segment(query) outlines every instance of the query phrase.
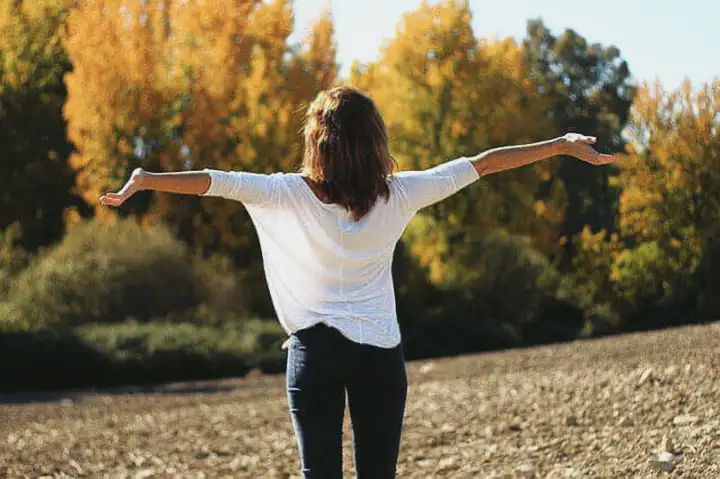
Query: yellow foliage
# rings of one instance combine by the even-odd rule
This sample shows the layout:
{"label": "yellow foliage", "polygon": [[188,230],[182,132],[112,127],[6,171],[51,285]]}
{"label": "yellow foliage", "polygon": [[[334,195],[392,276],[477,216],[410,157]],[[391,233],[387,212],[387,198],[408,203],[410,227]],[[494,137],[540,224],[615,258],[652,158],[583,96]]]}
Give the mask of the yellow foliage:
{"label": "yellow foliage", "polygon": [[[692,225],[700,226],[701,230],[710,228],[719,217],[714,193],[720,186],[720,133],[717,120],[720,116],[720,82],[716,81],[694,92],[689,81],[676,91],[666,92],[659,83],[644,86],[636,99],[629,131],[632,138],[632,146],[619,162],[621,173],[617,183],[623,190],[620,200],[620,225],[624,234],[632,237],[656,240],[681,235],[682,230]],[[698,220],[706,226],[698,225]]]}
{"label": "yellow foliage", "polygon": [[572,243],[576,246],[576,252],[573,258],[574,275],[576,280],[580,295],[588,304],[612,303],[614,296],[611,280],[618,255],[623,251],[623,245],[616,234],[609,234],[604,229],[594,234],[587,225]]}
{"label": "yellow foliage", "polygon": [[[211,168],[265,172],[294,169],[298,163],[302,140],[299,135],[303,106],[319,92],[334,83],[337,71],[332,21],[327,13],[318,19],[296,52],[287,45],[293,27],[292,6],[289,0],[264,1],[246,0],[108,0],[101,2],[86,2],[71,14],[65,45],[75,70],[67,79],[69,94],[66,110],[70,138],[78,149],[71,162],[78,172],[77,187],[87,202],[96,206],[101,193],[119,187],[132,168],[140,165],[152,171]],[[229,202],[205,201],[201,204],[168,195],[156,195],[147,214],[175,225],[197,246],[237,251],[249,245],[250,222],[240,206]],[[151,147],[138,156],[136,151],[139,139]],[[100,214],[114,214],[103,208]]]}
{"label": "yellow foliage", "polygon": [[632,302],[649,294],[672,294],[673,290],[684,286],[707,253],[705,246],[717,236],[720,219],[720,202],[717,197],[720,185],[720,82],[717,80],[694,90],[688,81],[677,90],[668,92],[658,83],[644,86],[635,100],[629,132],[631,136],[631,146],[618,163],[621,169],[617,183],[623,190],[620,200],[620,225],[622,233],[639,245],[618,256],[612,270],[612,277],[622,290],[622,295]]}
{"label": "yellow foliage", "polygon": [[[521,48],[514,40],[478,41],[471,27],[471,14],[467,2],[446,0],[432,4],[424,3],[417,10],[404,15],[396,30],[396,36],[382,48],[377,62],[353,65],[350,83],[373,96],[388,125],[392,151],[401,169],[424,169],[456,157],[475,155],[490,147],[530,142],[549,137],[554,132],[546,114],[546,105],[527,78]],[[537,246],[547,253],[555,252],[558,245],[557,230],[564,217],[564,192],[560,186],[547,201],[542,211],[537,211],[535,197],[539,185],[553,173],[555,164],[546,162],[485,179],[449,202],[427,211],[447,237],[463,234],[479,236],[493,227],[502,226],[514,232],[531,235]],[[437,242],[424,239],[422,248],[410,248],[425,266],[433,265],[431,276],[446,275],[438,269],[451,251]],[[459,221],[452,225],[447,219],[450,211],[459,212]]]}

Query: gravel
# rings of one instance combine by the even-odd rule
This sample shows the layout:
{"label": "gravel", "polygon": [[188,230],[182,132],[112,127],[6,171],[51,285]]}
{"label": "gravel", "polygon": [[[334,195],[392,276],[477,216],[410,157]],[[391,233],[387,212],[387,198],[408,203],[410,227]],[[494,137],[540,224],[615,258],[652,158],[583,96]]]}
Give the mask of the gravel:
{"label": "gravel", "polygon": [[[720,477],[720,323],[558,345],[409,363],[410,388],[398,477],[574,478],[579,477]],[[0,397],[0,477],[216,478],[233,477],[300,477],[296,448],[284,394],[284,376],[255,376],[243,379],[159,386],[151,390],[87,391]],[[346,477],[353,477],[349,416],[346,417],[344,454]]]}

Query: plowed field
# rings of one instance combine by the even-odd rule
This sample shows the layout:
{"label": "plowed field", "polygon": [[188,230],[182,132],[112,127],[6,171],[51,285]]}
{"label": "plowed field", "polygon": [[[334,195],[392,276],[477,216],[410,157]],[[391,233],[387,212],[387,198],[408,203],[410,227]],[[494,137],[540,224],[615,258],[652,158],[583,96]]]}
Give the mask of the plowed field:
{"label": "plowed field", "polygon": [[[398,477],[643,477],[676,476],[704,478],[720,478],[720,323],[528,349],[409,363],[410,389]],[[215,382],[172,385],[140,392],[132,390],[4,397],[0,406],[0,477],[99,477],[122,478],[172,477],[194,478],[251,477],[299,477],[299,464],[284,391],[284,376],[265,376]],[[346,477],[352,477],[351,433],[347,417],[345,451]]]}

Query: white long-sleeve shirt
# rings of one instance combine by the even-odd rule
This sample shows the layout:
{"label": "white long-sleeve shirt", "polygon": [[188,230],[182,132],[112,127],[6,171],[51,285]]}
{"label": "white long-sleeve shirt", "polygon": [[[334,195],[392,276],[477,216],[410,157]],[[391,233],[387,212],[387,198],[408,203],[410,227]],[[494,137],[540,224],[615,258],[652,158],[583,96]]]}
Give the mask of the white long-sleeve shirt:
{"label": "white long-sleeve shirt", "polygon": [[321,322],[337,329],[352,341],[391,349],[400,343],[401,337],[397,317],[391,267],[395,247],[408,223],[419,210],[444,199],[477,180],[479,176],[473,164],[467,158],[459,158],[427,170],[400,172],[393,175],[388,202],[380,197],[366,216],[357,222],[343,206],[321,202],[299,173],[262,174],[208,170],[212,182],[204,195],[221,197],[242,202],[247,209],[257,230],[262,252],[265,273],[274,307],[284,329],[289,334]]}

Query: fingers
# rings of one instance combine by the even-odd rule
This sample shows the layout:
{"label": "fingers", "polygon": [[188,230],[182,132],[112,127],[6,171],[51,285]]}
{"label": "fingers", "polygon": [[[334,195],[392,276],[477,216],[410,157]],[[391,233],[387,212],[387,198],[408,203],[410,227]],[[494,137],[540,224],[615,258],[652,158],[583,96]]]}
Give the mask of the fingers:
{"label": "fingers", "polygon": [[604,165],[616,162],[616,157],[612,155],[602,154],[595,152],[596,154],[588,158],[580,158],[585,161],[594,165]]}
{"label": "fingers", "polygon": [[100,197],[100,201],[102,205],[109,206],[119,206],[125,201],[125,197],[122,195],[114,193],[108,193]]}
{"label": "fingers", "polygon": [[569,133],[564,136],[565,140],[569,143],[594,144],[597,140],[597,138],[593,136],[588,136],[577,133]]}

